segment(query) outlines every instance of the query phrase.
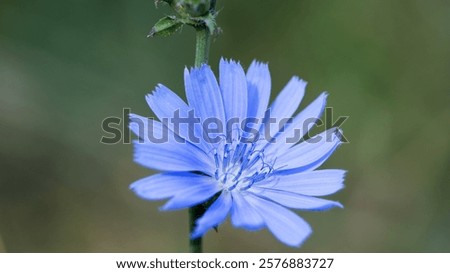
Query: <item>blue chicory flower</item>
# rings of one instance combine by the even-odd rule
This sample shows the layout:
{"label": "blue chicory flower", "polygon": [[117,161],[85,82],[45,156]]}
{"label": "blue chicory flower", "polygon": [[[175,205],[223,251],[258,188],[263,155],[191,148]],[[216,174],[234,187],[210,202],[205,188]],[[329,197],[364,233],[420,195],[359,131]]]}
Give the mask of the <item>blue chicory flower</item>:
{"label": "blue chicory flower", "polygon": [[[304,95],[306,83],[296,77],[292,78],[268,108],[271,85],[271,79],[267,64],[253,61],[246,74],[239,63],[221,59],[220,64],[219,85],[209,65],[185,70],[184,77],[187,103],[166,87],[160,84],[146,98],[150,107],[161,122],[131,114],[130,119],[130,129],[140,138],[134,141],[135,149],[134,160],[141,165],[163,172],[134,182],[130,187],[139,197],[149,200],[170,199],[161,209],[168,210],[187,208],[203,203],[213,197],[217,198],[197,222],[192,238],[203,236],[208,230],[219,225],[230,215],[232,224],[236,227],[252,231],[267,227],[277,239],[289,246],[300,246],[312,232],[310,225],[288,208],[304,210],[323,210],[343,206],[338,202],[326,200],[318,197],[332,194],[343,188],[345,171],[336,169],[316,170],[334,151],[341,143],[340,130],[333,128],[304,141],[292,140],[293,134],[301,138],[306,135],[325,108],[327,94],[324,92],[295,117],[286,122],[296,111]],[[210,128],[204,125],[213,119],[216,125],[226,125],[233,118],[238,121],[212,137],[206,133]],[[196,120],[194,125],[184,126],[176,125],[173,121],[174,117]],[[273,135],[268,137],[265,131],[276,128]],[[269,120],[276,120],[275,126]],[[195,119],[191,114],[193,109]]]}

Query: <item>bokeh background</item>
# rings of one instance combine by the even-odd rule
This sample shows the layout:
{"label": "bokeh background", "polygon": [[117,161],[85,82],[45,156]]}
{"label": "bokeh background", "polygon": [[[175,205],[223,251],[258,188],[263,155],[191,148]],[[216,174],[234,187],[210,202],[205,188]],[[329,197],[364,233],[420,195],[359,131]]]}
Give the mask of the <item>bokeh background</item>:
{"label": "bokeh background", "polygon": [[[293,75],[299,75],[310,83],[302,107],[324,90],[330,91],[329,103],[334,109],[334,116],[350,116],[342,127],[350,144],[342,145],[324,167],[349,169],[345,190],[329,198],[343,202],[345,210],[299,213],[313,226],[314,234],[300,249],[286,247],[273,238],[268,231],[250,232],[234,229],[226,222],[217,233],[209,232],[205,239],[206,252],[450,252],[450,145],[449,141],[450,95],[450,3],[446,1],[408,1],[348,0],[332,1],[218,0],[220,11],[218,22],[224,32],[212,43],[211,64],[216,70],[220,55],[237,59],[246,67],[254,58],[270,63],[274,96]],[[119,1],[93,0],[0,0],[0,251],[15,252],[187,252],[187,210],[159,213],[162,202],[147,202],[137,198],[127,189],[130,183],[153,172],[133,163],[131,144],[104,145],[100,143],[102,119],[111,116],[122,117],[122,108],[131,108],[134,113],[153,116],[143,98],[158,83],[163,83],[183,95],[182,70],[193,63],[194,31],[188,28],[170,38],[145,38],[153,23],[171,10],[167,7],[155,8],[152,0]]]}

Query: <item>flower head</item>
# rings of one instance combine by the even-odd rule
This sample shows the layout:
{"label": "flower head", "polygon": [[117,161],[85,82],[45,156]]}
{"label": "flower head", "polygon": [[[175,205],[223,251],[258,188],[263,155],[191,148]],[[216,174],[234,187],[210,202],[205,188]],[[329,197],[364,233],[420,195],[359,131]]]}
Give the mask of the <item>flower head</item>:
{"label": "flower head", "polygon": [[200,237],[210,229],[221,224],[230,215],[233,226],[250,230],[258,230],[266,226],[279,241],[291,246],[299,246],[311,233],[311,227],[291,209],[310,210],[323,210],[343,206],[338,202],[326,200],[318,197],[331,194],[343,188],[345,171],[336,169],[316,170],[334,151],[341,143],[339,130],[334,128],[307,139],[303,138],[321,115],[325,107],[327,94],[323,93],[303,110],[292,118],[304,95],[306,83],[294,76],[269,106],[271,84],[270,73],[266,64],[253,61],[246,74],[239,63],[222,59],[220,63],[219,84],[210,67],[205,65],[198,68],[186,69],[184,75],[187,103],[166,87],[160,84],[146,99],[150,107],[161,122],[131,114],[130,128],[140,138],[134,141],[136,162],[146,167],[163,172],[134,182],[130,187],[139,197],[150,200],[169,199],[161,210],[169,210],[186,208],[215,199],[203,216],[198,219],[192,237]]}

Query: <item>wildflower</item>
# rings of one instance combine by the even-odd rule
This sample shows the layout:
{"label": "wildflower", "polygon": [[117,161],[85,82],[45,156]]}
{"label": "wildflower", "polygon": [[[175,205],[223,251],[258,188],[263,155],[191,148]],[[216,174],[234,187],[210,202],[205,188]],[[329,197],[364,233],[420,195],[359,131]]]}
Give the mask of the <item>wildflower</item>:
{"label": "wildflower", "polygon": [[[130,187],[139,197],[149,200],[169,199],[161,210],[173,210],[191,207],[215,198],[202,217],[196,221],[196,227],[190,237],[195,238],[203,236],[208,230],[221,224],[230,215],[233,226],[251,231],[268,228],[277,239],[289,246],[300,246],[312,231],[310,225],[290,209],[319,211],[342,206],[339,202],[318,198],[334,193],[343,188],[345,171],[336,169],[316,170],[334,151],[340,144],[340,131],[334,128],[303,141],[289,141],[296,133],[300,138],[306,135],[325,108],[327,94],[323,93],[303,110],[289,121],[280,122],[284,118],[290,118],[297,109],[304,95],[306,83],[295,76],[286,85],[272,104],[268,108],[271,85],[270,73],[266,64],[253,61],[246,74],[239,63],[222,59],[220,63],[219,85],[209,65],[204,65],[198,68],[186,69],[184,75],[187,103],[163,85],[158,85],[155,91],[146,97],[148,104],[161,122],[131,114],[130,128],[140,138],[134,141],[136,162],[146,167],[163,172],[134,182]],[[175,113],[186,120],[194,110],[197,123],[186,126],[177,126],[172,121]],[[227,125],[225,131],[210,135],[205,125],[212,117],[218,125]],[[166,131],[166,140],[160,144],[150,140],[150,132],[155,139],[163,139]],[[273,135],[265,133],[272,127],[276,127]],[[274,119],[279,122],[274,125],[269,121]],[[232,119],[239,121],[229,125]]]}

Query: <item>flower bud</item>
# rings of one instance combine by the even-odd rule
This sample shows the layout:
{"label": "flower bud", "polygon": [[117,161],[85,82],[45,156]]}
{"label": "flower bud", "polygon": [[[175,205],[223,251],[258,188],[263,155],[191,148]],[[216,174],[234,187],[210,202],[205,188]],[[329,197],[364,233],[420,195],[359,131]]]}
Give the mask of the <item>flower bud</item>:
{"label": "flower bud", "polygon": [[212,0],[176,0],[171,3],[177,6],[178,7],[174,9],[180,8],[185,12],[194,17],[197,17],[202,16],[207,14],[210,8],[210,1]]}

